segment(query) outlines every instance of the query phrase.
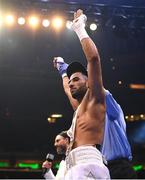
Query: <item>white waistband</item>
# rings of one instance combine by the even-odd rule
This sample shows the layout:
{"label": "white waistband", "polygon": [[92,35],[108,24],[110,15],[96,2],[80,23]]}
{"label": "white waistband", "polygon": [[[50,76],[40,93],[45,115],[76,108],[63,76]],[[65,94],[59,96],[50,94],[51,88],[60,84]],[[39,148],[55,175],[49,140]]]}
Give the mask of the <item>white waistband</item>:
{"label": "white waistband", "polygon": [[98,149],[92,146],[82,146],[78,147],[74,149],[70,152],[66,158],[66,162],[67,168],[68,169],[75,165],[87,163],[97,163],[102,164],[100,163],[104,164],[103,163],[102,155]]}

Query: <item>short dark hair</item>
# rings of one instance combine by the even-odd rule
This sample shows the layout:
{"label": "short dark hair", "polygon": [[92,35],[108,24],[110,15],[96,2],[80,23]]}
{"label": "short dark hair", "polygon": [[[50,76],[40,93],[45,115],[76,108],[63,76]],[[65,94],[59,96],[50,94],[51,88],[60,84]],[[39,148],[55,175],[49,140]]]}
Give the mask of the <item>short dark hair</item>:
{"label": "short dark hair", "polygon": [[69,138],[68,139],[70,143],[70,138],[67,133],[67,131],[63,131],[58,134],[59,135],[65,138]]}
{"label": "short dark hair", "polygon": [[80,72],[86,76],[88,76],[87,70],[86,69],[81,63],[77,62],[73,62],[70,64],[69,65],[67,69],[67,75],[70,79],[70,77],[73,73]]}

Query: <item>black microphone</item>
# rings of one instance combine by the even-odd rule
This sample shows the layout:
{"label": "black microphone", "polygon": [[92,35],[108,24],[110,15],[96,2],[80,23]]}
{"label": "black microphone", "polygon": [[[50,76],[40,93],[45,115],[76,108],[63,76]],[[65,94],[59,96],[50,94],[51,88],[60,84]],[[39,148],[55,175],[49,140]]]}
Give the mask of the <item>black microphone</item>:
{"label": "black microphone", "polygon": [[46,157],[46,160],[50,162],[52,162],[54,160],[54,156],[55,155],[51,154],[48,153]]}
{"label": "black microphone", "polygon": [[[46,159],[48,162],[52,162],[54,159],[54,155],[49,153],[46,155]],[[42,173],[43,177],[44,175],[47,171],[49,169],[45,168],[42,168]]]}

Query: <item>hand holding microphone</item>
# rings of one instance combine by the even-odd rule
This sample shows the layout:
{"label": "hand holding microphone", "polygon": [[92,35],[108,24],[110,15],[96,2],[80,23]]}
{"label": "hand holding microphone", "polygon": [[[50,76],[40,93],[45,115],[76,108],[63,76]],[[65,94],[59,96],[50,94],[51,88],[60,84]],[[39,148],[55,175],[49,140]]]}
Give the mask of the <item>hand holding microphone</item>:
{"label": "hand holding microphone", "polygon": [[43,173],[42,171],[43,175],[48,171],[49,171],[50,168],[51,170],[52,164],[53,159],[54,161],[54,156],[55,155],[51,154],[48,153],[46,157],[46,160],[43,162],[42,166],[43,170],[42,168]]}

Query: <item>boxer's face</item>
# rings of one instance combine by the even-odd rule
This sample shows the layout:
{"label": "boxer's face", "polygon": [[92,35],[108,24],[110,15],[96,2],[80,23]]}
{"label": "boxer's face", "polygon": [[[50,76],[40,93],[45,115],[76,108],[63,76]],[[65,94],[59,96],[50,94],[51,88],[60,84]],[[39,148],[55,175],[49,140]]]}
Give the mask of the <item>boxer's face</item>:
{"label": "boxer's face", "polygon": [[63,137],[64,136],[58,135],[57,135],[55,139],[55,141],[54,145],[56,148],[57,153],[60,154],[65,154],[67,149],[68,141],[68,139]]}
{"label": "boxer's face", "polygon": [[88,87],[87,86],[87,81],[88,83],[87,79],[88,80],[87,76],[83,75],[81,72],[77,72],[73,74],[72,74],[68,83],[69,85],[70,91],[73,98],[78,99],[82,99],[84,96],[86,92]]}

